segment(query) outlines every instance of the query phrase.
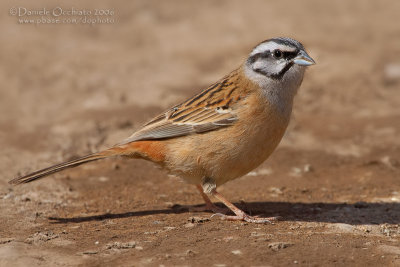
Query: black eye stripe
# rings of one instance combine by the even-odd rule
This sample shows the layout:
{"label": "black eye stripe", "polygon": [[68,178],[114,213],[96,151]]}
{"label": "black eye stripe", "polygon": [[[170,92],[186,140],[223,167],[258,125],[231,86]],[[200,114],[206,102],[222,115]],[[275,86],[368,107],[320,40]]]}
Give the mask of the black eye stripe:
{"label": "black eye stripe", "polygon": [[283,57],[286,59],[291,59],[297,56],[298,52],[299,51],[286,52],[288,51],[283,51],[282,54],[283,52]]}
{"label": "black eye stripe", "polygon": [[[272,55],[274,51],[271,51],[267,50],[267,51],[259,53],[257,53],[251,56],[248,60],[250,63],[254,63],[256,61],[260,58],[265,58],[272,57]],[[294,50],[296,51],[281,51],[284,59],[290,60],[296,57],[298,53],[298,50]]]}

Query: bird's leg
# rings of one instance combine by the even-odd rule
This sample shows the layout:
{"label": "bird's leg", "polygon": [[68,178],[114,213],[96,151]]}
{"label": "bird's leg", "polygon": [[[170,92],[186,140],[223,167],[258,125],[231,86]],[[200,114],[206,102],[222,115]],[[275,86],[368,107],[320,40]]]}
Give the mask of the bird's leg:
{"label": "bird's leg", "polygon": [[190,211],[199,211],[197,212],[204,211],[212,211],[215,213],[225,214],[225,213],[229,212],[229,210],[225,208],[221,208],[213,204],[210,199],[204,192],[203,187],[199,184],[197,184],[196,187],[199,191],[201,195],[205,202],[205,204],[204,206],[196,207],[192,207],[191,206]]}
{"label": "bird's leg", "polygon": [[270,223],[273,221],[279,220],[277,219],[279,218],[275,217],[262,218],[254,216],[251,216],[245,213],[245,212],[238,208],[219,193],[217,192],[215,188],[210,192],[211,195],[215,197],[227,206],[231,211],[235,213],[235,216],[231,216],[218,213],[215,214],[225,220],[237,220],[249,222],[254,223]]}
{"label": "bird's leg", "polygon": [[230,212],[231,211],[227,208],[222,208],[217,206],[213,204],[209,197],[204,192],[203,187],[199,184],[197,184],[196,187],[199,191],[205,203],[205,205],[198,206],[186,205],[178,205],[179,210],[180,209],[188,210],[191,212],[200,212],[211,211],[222,215]]}
{"label": "bird's leg", "polygon": [[[238,208],[219,193],[216,190],[216,184],[215,180],[209,177],[203,177],[201,186],[198,186],[199,191],[201,188],[204,194],[209,194],[215,197],[219,200],[235,214],[235,216],[231,216],[219,213],[214,214],[221,217],[222,219],[229,220],[237,220],[255,223],[271,223],[271,221],[276,221],[277,219],[276,217],[262,218],[254,216],[250,216],[243,211]],[[207,200],[211,203],[211,202],[207,196]]]}

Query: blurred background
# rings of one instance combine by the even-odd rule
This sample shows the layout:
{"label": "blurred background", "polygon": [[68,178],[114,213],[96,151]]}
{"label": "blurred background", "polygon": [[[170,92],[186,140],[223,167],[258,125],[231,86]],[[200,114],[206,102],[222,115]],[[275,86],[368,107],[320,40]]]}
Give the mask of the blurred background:
{"label": "blurred background", "polygon": [[[28,186],[13,188],[6,183],[15,176],[112,145],[126,137],[154,115],[200,91],[240,65],[255,45],[270,37],[285,36],[301,41],[318,64],[309,69],[297,97],[292,121],[288,132],[276,153],[262,166],[248,177],[230,183],[220,190],[236,201],[243,199],[254,203],[265,201],[319,203],[345,203],[363,201],[369,203],[392,203],[391,206],[379,206],[356,218],[336,218],[329,209],[326,214],[314,219],[294,215],[293,206],[274,210],[274,204],[267,207],[275,213],[295,216],[292,220],[370,224],[375,220],[378,225],[400,223],[398,204],[400,200],[400,122],[400,1],[392,0],[374,1],[323,1],[315,0],[293,1],[120,1],[8,1],[0,2],[0,30],[3,38],[0,47],[0,148],[0,204],[6,225],[1,236],[24,240],[45,227],[57,232],[62,229],[48,223],[47,216],[73,216],[85,213],[89,215],[131,211],[135,208],[153,210],[166,208],[166,203],[195,204],[201,202],[193,188],[142,162],[108,161],[69,171]],[[343,250],[335,251],[319,264],[338,255],[372,253],[354,249],[343,240]],[[80,237],[81,231],[71,230],[69,242],[78,242],[78,248],[91,249],[90,241],[71,241],[73,234]],[[155,218],[169,220],[172,225],[182,218],[159,213]],[[308,254],[295,245],[290,257]],[[141,221],[136,217],[127,216],[126,225]],[[34,211],[45,214],[42,219],[33,218]],[[115,224],[124,225],[123,216],[116,219]],[[165,251],[153,249],[148,251],[149,255]],[[378,251],[387,254],[386,260],[392,259],[393,253]],[[83,263],[75,257],[69,264]],[[313,244],[300,240],[304,248]],[[20,234],[12,236],[16,226]],[[380,228],[370,228],[379,234]],[[203,262],[211,265],[210,258]],[[139,259],[135,253],[131,259]],[[265,211],[266,205],[258,208]],[[90,15],[79,14],[90,11]]]}

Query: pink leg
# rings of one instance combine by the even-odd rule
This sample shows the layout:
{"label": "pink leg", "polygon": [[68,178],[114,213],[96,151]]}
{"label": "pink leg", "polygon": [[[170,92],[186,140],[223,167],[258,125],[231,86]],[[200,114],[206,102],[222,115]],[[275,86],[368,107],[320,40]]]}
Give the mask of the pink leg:
{"label": "pink leg", "polygon": [[199,191],[202,197],[205,202],[205,206],[197,207],[192,207],[191,206],[190,211],[212,211],[216,213],[223,214],[224,214],[228,211],[227,209],[218,207],[212,203],[209,197],[204,193],[203,188],[199,183],[196,187]]}
{"label": "pink leg", "polygon": [[254,223],[270,223],[273,221],[277,221],[278,219],[277,217],[259,218],[261,217],[251,216],[247,214],[243,211],[238,208],[219,193],[215,190],[214,190],[210,193],[227,206],[231,211],[235,213],[235,216],[229,216],[222,214],[217,213],[214,215],[220,216],[223,218],[221,219],[230,220],[239,220]]}

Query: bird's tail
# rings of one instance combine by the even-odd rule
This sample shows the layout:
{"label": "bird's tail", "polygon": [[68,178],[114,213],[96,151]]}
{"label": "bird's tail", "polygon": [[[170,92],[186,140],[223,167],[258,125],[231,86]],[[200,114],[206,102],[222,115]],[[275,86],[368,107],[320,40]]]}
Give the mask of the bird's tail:
{"label": "bird's tail", "polygon": [[96,153],[91,154],[69,161],[54,165],[31,173],[24,176],[18,177],[8,182],[11,184],[17,185],[19,184],[28,183],[33,181],[63,170],[69,168],[75,167],[80,165],[86,163],[93,161],[119,155],[122,155],[118,148],[112,148]]}

